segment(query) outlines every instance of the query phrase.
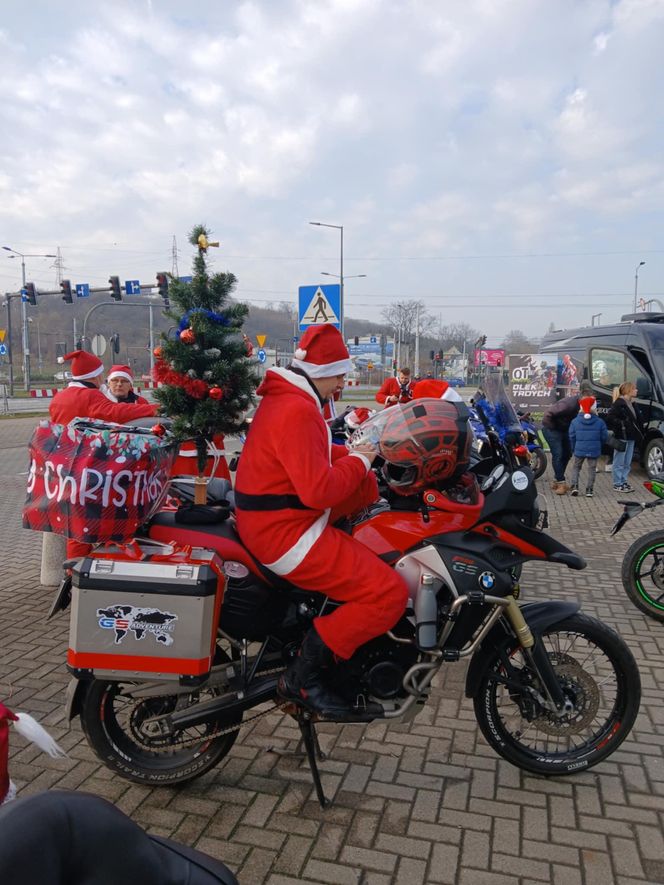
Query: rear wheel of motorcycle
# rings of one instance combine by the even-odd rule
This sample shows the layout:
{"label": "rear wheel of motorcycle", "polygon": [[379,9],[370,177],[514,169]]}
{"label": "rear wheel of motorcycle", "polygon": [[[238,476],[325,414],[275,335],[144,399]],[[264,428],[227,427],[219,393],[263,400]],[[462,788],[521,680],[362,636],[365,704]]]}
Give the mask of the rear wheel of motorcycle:
{"label": "rear wheel of motorcycle", "polygon": [[[615,631],[590,616],[578,613],[546,630],[541,636],[558,676],[564,695],[573,701],[574,710],[563,718],[551,715],[527,691],[529,685],[538,690],[538,680],[515,639],[510,636],[495,653],[473,702],[476,717],[485,738],[496,752],[521,769],[541,775],[565,775],[589,768],[614,752],[630,732],[639,709],[641,689],[638,667],[629,649]],[[502,681],[508,672],[508,663],[512,669],[509,677],[523,685],[523,691],[513,685],[508,688]]]}
{"label": "rear wheel of motorcycle", "polygon": [[[126,779],[139,783],[154,785],[173,785],[182,784],[201,776],[219,763],[228,753],[236,740],[243,713],[224,714],[211,722],[167,734],[157,726],[152,726],[147,720],[193,704],[224,693],[224,685],[198,689],[184,695],[164,695],[154,698],[133,698],[131,693],[136,684],[129,682],[116,682],[100,679],[91,682],[82,703],[81,724],[88,743],[102,762]],[[213,733],[237,725],[235,730],[215,738]],[[177,742],[196,738],[194,743],[182,746]],[[216,663],[228,661],[224,654]]]}
{"label": "rear wheel of motorcycle", "polygon": [[530,452],[530,461],[529,465],[534,474],[535,479],[540,478],[545,472],[548,464],[546,453],[541,449],[537,448]]}
{"label": "rear wheel of motorcycle", "polygon": [[624,589],[632,602],[639,610],[655,620],[664,622],[664,535],[660,530],[646,534],[638,539],[628,549],[623,560],[621,577]]}

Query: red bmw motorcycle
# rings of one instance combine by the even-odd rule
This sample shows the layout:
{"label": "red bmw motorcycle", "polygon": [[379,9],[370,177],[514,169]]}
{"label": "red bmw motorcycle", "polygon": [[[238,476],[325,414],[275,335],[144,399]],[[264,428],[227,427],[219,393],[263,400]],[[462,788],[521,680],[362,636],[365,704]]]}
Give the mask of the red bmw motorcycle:
{"label": "red bmw motorcycle", "polygon": [[[401,621],[390,631],[364,645],[334,673],[336,687],[367,709],[366,719],[405,721],[419,715],[439,669],[467,659],[466,691],[485,739],[498,754],[526,771],[542,775],[563,775],[590,768],[614,752],[631,731],[640,703],[640,676],[632,654],[618,634],[568,601],[518,603],[520,565],[532,560],[583,570],[584,559],[545,533],[546,517],[530,468],[519,466],[487,424],[493,459],[480,479],[468,472],[454,489],[432,486],[414,495],[390,494],[351,520],[344,528],[402,575],[409,589],[410,603]],[[73,677],[68,694],[69,719],[79,715],[86,738],[100,759],[123,777],[138,783],[176,785],[204,774],[229,754],[243,723],[275,709],[256,710],[267,701],[298,719],[319,799],[326,804],[316,763],[320,755],[315,729],[316,717],[293,705],[282,705],[276,696],[277,678],[295,654],[314,617],[330,611],[337,603],[280,579],[260,565],[242,544],[235,528],[230,483],[213,479],[207,495],[215,522],[195,525],[196,508],[167,506],[151,519],[142,537],[128,546],[106,545],[73,566],[72,613],[68,664]],[[170,494],[186,504],[192,487],[174,481]],[[69,590],[64,586],[52,610],[65,607]],[[420,400],[394,409],[424,408],[434,400]],[[131,654],[120,655],[131,641]]]}

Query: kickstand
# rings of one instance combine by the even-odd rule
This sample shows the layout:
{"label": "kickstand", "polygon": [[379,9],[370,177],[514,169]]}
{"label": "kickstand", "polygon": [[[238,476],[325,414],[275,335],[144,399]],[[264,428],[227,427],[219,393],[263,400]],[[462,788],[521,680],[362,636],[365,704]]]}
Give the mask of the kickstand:
{"label": "kickstand", "polygon": [[297,718],[310,767],[311,772],[320,806],[324,809],[331,804],[324,794],[318,767],[318,760],[324,760],[325,756],[321,751],[320,746],[314,725],[311,719],[311,715],[305,711],[298,712]]}

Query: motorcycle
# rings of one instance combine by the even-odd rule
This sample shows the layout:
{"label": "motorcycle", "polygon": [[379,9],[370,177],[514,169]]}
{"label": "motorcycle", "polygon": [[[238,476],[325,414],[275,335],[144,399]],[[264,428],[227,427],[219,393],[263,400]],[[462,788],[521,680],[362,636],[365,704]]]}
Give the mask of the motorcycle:
{"label": "motorcycle", "polygon": [[[514,568],[531,559],[583,570],[586,561],[542,530],[544,521],[531,469],[521,466],[487,423],[486,430],[494,465],[480,485],[475,475],[466,472],[456,489],[430,488],[414,496],[392,495],[356,515],[344,528],[399,572],[409,588],[409,608],[392,630],[360,647],[350,660],[338,663],[334,687],[356,700],[357,720],[407,721],[417,716],[427,701],[433,680],[442,667],[468,659],[465,691],[483,735],[495,752],[521,769],[540,775],[563,775],[585,770],[611,755],[631,732],[640,704],[640,676],[631,652],[614,630],[581,612],[574,601],[544,601],[521,604]],[[275,576],[253,558],[235,531],[230,483],[214,479],[208,486],[208,500],[222,513],[217,522],[199,525],[179,522],[176,506],[163,507],[131,545],[110,544],[96,549],[90,557],[69,565],[73,574],[56,595],[51,614],[73,603],[69,666],[72,676],[67,695],[67,718],[79,718],[90,747],[108,767],[130,781],[154,785],[182,785],[217,765],[231,750],[242,724],[280,708],[298,721],[320,805],[327,805],[318,770],[321,755],[316,734],[316,717],[294,704],[280,702],[276,694],[278,677],[295,655],[314,618],[339,604]],[[193,579],[194,563],[210,562],[223,572],[223,598],[219,608],[210,608],[214,656],[209,672],[177,677],[170,627],[140,624],[162,643],[153,675],[118,668],[118,657],[78,655],[71,638],[85,621],[82,608],[93,585],[106,592],[109,602],[121,597],[108,591],[126,570],[129,588],[140,568],[157,570],[141,586],[152,592],[176,592],[164,586],[164,564],[182,585]],[[81,639],[88,644],[101,612],[109,627],[128,632],[128,607],[93,608]],[[175,482],[170,494],[187,502],[192,487]],[[198,603],[205,593],[179,587]],[[123,667],[139,668],[135,657]]]}
{"label": "motorcycle", "polygon": [[538,436],[537,429],[529,413],[516,413],[508,402],[508,410],[487,409],[484,396],[477,396],[473,401],[470,409],[471,417],[471,425],[475,438],[475,448],[481,459],[487,449],[488,444],[485,427],[476,407],[484,408],[485,415],[490,419],[490,424],[499,435],[502,441],[511,446],[514,453],[521,464],[527,464],[531,469],[536,479],[540,478],[546,470],[548,461]]}
{"label": "motorcycle", "polygon": [[[664,531],[656,530],[643,535],[631,544],[624,555],[621,572],[621,577],[624,589],[631,602],[642,612],[657,621],[664,622]],[[645,511],[659,506],[664,503],[664,475],[646,482],[643,486],[656,496],[656,500],[648,502],[623,501],[624,509],[612,529],[611,536],[617,534],[627,522]]]}

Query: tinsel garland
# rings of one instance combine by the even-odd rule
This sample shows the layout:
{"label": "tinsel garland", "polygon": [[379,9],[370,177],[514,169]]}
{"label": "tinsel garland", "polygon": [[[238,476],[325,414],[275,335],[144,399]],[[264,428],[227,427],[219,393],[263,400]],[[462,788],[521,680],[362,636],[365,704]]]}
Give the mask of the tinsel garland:
{"label": "tinsel garland", "polygon": [[189,326],[189,320],[192,315],[198,313],[202,313],[210,320],[215,323],[226,326],[229,326],[229,321],[224,315],[202,308],[192,308],[185,313],[180,322],[175,336],[179,338],[181,332]]}
{"label": "tinsel garland", "polygon": [[209,390],[209,386],[205,381],[198,379],[193,379],[172,369],[164,360],[157,360],[154,365],[153,374],[155,381],[183,388],[185,392],[195,399],[204,399],[208,394]]}

